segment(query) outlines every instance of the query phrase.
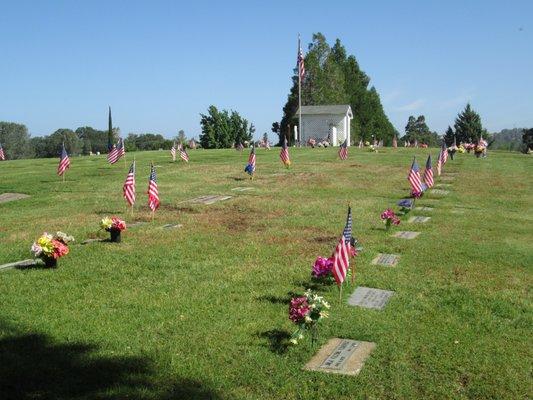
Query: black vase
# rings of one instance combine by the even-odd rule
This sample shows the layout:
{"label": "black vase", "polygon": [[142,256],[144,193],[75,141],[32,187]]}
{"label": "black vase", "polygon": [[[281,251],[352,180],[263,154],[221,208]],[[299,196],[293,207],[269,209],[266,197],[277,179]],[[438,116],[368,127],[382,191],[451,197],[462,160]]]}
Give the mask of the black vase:
{"label": "black vase", "polygon": [[120,230],[112,229],[108,232],[110,232],[110,241],[116,243],[120,243],[121,241],[121,232]]}
{"label": "black vase", "polygon": [[56,259],[52,257],[43,257],[43,260],[46,267],[51,268],[56,268],[57,266],[57,259]]}

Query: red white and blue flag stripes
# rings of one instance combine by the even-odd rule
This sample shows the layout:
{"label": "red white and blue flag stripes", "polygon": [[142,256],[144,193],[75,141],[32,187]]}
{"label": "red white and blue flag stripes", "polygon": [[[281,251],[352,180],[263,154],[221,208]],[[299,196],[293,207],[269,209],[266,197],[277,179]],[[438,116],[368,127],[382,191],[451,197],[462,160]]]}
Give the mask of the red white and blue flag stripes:
{"label": "red white and blue flag stripes", "polygon": [[159,207],[160,203],[158,191],[158,188],[155,169],[153,165],[151,165],[151,172],[149,177],[148,198],[149,202],[148,203],[150,210],[155,211]]}
{"label": "red white and blue flag stripes", "polygon": [[123,187],[123,195],[126,201],[130,206],[134,206],[136,196],[135,179],[135,162],[134,160],[130,168]]}
{"label": "red white and blue flag stripes", "polygon": [[334,278],[338,285],[341,286],[345,279],[349,268],[349,254],[350,256],[349,244],[347,244],[347,239],[343,234],[335,249],[333,257],[333,270],[332,270]]}
{"label": "red white and blue flag stripes", "polygon": [[446,145],[444,140],[443,140],[437,163],[436,170],[437,168],[437,173],[440,177],[441,174],[442,168],[447,161],[448,155],[448,153]]}
{"label": "red white and blue flag stripes", "polygon": [[289,153],[287,141],[286,137],[284,137],[283,142],[280,153],[280,158],[283,163],[286,167],[289,167],[291,163]]}
{"label": "red white and blue flag stripes", "polygon": [[298,45],[298,50],[297,63],[299,78],[302,81],[304,79],[305,73],[305,66],[304,57],[299,38]]}
{"label": "red white and blue flag stripes", "polygon": [[342,160],[346,160],[348,157],[348,151],[347,147],[348,143],[346,138],[345,140],[341,145],[339,149],[338,155]]}
{"label": "red white and blue flag stripes", "polygon": [[67,151],[66,151],[64,143],[63,143],[61,152],[60,157],[59,166],[58,164],[57,175],[62,176],[70,166],[70,160]]}
{"label": "red white and blue flag stripes", "polygon": [[6,159],[5,156],[4,150],[1,144],[0,145],[0,161],[4,161]]}
{"label": "red white and blue flag stripes", "polygon": [[423,177],[423,180],[428,189],[434,186],[434,180],[432,168],[432,164],[431,155],[428,155],[428,156]]}
{"label": "red white and blue flag stripes", "polygon": [[414,193],[421,193],[423,190],[420,174],[420,170],[415,158],[414,157],[413,162],[411,168],[408,175],[408,179],[411,187],[411,192]]}
{"label": "red white and blue flag stripes", "polygon": [[253,177],[256,167],[256,161],[255,144],[253,144],[249,155],[248,162],[245,168],[245,172],[246,172],[251,176]]}

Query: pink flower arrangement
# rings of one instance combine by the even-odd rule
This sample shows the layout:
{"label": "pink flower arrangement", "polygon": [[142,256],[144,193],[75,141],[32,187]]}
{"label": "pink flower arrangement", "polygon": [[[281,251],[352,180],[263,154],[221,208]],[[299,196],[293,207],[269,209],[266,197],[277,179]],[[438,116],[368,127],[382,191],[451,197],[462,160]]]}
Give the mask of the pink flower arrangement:
{"label": "pink flower arrangement", "polygon": [[101,223],[101,227],[107,231],[111,231],[113,230],[118,231],[122,231],[126,229],[126,222],[116,217],[108,218],[110,217],[106,217],[102,219]]}
{"label": "pink flower arrangement", "polygon": [[291,300],[289,308],[289,319],[298,326],[297,330],[292,334],[290,342],[293,344],[297,344],[298,340],[302,339],[306,331],[311,330],[312,334],[312,343],[316,341],[318,334],[318,329],[317,325],[320,320],[329,316],[326,310],[330,308],[330,305],[325,301],[323,297],[313,293],[311,290],[307,290],[304,294],[304,296],[295,297]]}
{"label": "pink flower arrangement", "polygon": [[333,266],[333,257],[327,258],[318,256],[315,262],[311,273],[314,278],[321,278],[329,276],[332,272]]}
{"label": "pink flower arrangement", "polygon": [[381,219],[385,222],[386,226],[386,230],[390,229],[391,224],[398,225],[400,224],[400,220],[390,208],[387,209],[381,213]]}

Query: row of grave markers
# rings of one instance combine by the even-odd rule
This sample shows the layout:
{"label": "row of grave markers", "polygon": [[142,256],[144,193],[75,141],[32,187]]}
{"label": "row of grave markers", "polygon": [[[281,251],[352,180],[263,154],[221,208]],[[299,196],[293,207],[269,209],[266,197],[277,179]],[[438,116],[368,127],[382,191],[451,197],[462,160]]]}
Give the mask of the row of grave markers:
{"label": "row of grave markers", "polygon": [[[350,375],[357,375],[363,367],[366,360],[376,346],[376,343],[349,339],[331,338],[304,367],[305,370]],[[383,310],[395,291],[359,286],[353,292],[347,301],[350,306],[379,310]],[[400,259],[400,255],[394,254],[379,253],[371,262],[371,264],[389,267],[396,267]],[[405,239],[414,239],[419,236],[421,232],[409,231],[400,231],[393,234],[393,237]],[[409,218],[408,223],[427,223],[432,218],[428,216],[413,216]],[[450,191],[441,189],[432,189],[429,193],[439,196],[446,196]],[[435,208],[424,206],[414,207],[415,211],[431,212]],[[440,188],[444,187],[449,188],[452,184],[438,184],[434,186]],[[455,178],[450,175],[443,180],[451,181]]]}

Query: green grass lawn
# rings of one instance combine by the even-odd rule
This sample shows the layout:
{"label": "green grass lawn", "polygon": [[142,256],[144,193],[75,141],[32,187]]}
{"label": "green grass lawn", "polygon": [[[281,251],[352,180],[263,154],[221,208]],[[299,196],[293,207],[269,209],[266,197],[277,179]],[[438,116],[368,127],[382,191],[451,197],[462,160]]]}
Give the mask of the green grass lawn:
{"label": "green grass lawn", "polygon": [[[436,208],[419,214],[433,217],[427,224],[408,224],[405,218],[397,229],[422,231],[416,240],[395,239],[385,232],[378,215],[408,193],[407,171],[414,153],[423,167],[428,150],[384,149],[376,154],[352,148],[347,162],[336,160],[336,149],[290,149],[294,167],[285,171],[279,160],[279,149],[257,151],[257,178],[250,182],[243,170],[249,153],[230,150],[190,151],[191,165],[173,164],[167,151],[137,153],[137,204],[134,217],[127,213],[121,190],[133,154],[128,154],[128,164],[107,165],[104,156],[74,158],[64,184],[56,175],[57,159],[0,162],[0,191],[31,194],[29,199],[0,204],[0,264],[30,258],[30,244],[44,231],[63,230],[78,239],[56,270],[37,268],[0,272],[0,399],[7,399],[368,399],[526,399],[532,397],[532,337],[533,189],[531,156],[492,151],[486,160],[463,154],[447,164],[444,171],[456,174],[447,197],[426,196],[417,203]],[[289,297],[311,285],[310,270],[317,255],[330,256],[344,226],[347,202],[353,206],[354,234],[365,247],[357,262],[356,285],[396,291],[384,311],[376,311],[339,304],[337,286],[318,286],[318,290],[332,303],[331,316],[321,325],[319,345],[334,337],[373,341],[378,345],[357,377],[301,371],[316,350],[307,339],[295,347],[286,348],[286,339],[294,330],[287,315]],[[97,228],[101,217],[113,215],[149,223],[124,231],[122,244],[98,243],[79,245],[83,239],[108,236]],[[145,196],[151,159],[157,167],[161,205],[152,224]],[[378,252],[401,254],[401,260],[395,269],[369,264]],[[210,194],[234,195],[233,199],[207,206],[185,203],[187,199]],[[230,190],[239,186],[252,186],[256,190],[242,193]],[[182,229],[162,229],[167,223],[183,224]],[[464,214],[452,214],[454,207],[462,207]],[[345,288],[346,301],[353,288]]]}

